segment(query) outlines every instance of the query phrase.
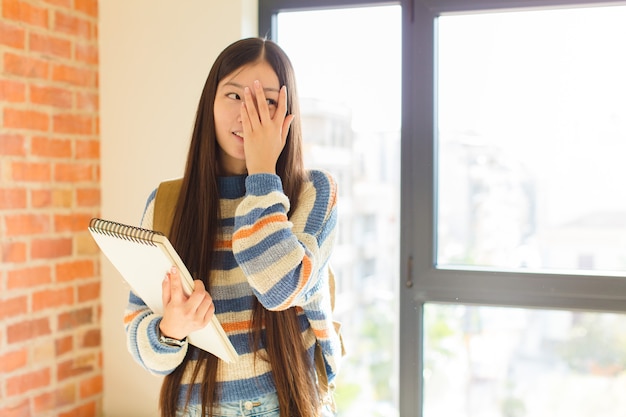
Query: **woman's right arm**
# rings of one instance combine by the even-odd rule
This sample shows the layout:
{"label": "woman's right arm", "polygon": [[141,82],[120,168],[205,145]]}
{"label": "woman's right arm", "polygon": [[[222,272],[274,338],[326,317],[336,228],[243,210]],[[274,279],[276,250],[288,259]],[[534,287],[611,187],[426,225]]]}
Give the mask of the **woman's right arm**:
{"label": "woman's right arm", "polygon": [[[187,344],[181,347],[167,345],[159,342],[159,326],[163,316],[154,313],[132,290],[124,314],[124,325],[127,342],[127,348],[135,360],[142,366],[153,374],[164,375],[171,373],[183,360],[188,348]],[[141,227],[151,229],[153,224],[154,203],[155,191],[149,197],[142,218]]]}

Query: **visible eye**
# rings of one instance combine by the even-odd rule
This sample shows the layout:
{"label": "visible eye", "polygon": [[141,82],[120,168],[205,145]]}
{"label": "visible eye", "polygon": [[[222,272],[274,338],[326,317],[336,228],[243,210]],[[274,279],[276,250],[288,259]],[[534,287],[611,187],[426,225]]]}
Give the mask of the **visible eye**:
{"label": "visible eye", "polygon": [[236,93],[230,93],[226,95],[228,98],[236,100],[240,100],[242,98]]}
{"label": "visible eye", "polygon": [[267,98],[269,99],[266,99],[268,105],[271,106],[275,106],[277,105],[277,101],[273,99]]}

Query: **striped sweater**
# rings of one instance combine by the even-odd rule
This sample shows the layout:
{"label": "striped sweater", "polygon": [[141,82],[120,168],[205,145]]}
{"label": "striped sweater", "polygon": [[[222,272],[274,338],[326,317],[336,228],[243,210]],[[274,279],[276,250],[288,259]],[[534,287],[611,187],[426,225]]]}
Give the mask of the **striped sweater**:
{"label": "striped sweater", "polygon": [[[309,170],[309,179],[303,186],[297,208],[288,219],[289,201],[283,192],[280,177],[270,174],[259,174],[219,178],[221,223],[216,250],[220,253],[211,276],[211,295],[214,301],[215,313],[240,357],[236,363],[218,362],[217,391],[221,402],[247,400],[276,391],[270,364],[262,359],[255,361],[250,346],[252,302],[254,296],[269,310],[281,310],[297,306],[304,339],[312,362],[316,340],[321,345],[329,381],[333,381],[338,369],[341,352],[340,342],[333,325],[328,284],[329,259],[334,243],[337,216],[336,209],[336,182],[327,172]],[[161,317],[151,311],[137,295],[131,292],[124,318],[128,349],[136,361],[151,373],[165,375],[173,371],[183,360],[187,347],[172,347],[159,344],[157,332]],[[141,224],[145,228],[152,228],[156,189],[148,199]],[[192,405],[201,403],[197,385],[185,379],[180,401],[185,398],[188,388],[192,387]]]}

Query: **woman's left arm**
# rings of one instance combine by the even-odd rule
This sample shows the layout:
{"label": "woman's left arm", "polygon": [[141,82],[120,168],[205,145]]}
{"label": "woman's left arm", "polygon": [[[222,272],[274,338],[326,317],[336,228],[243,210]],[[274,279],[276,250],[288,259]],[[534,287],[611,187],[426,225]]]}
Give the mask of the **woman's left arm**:
{"label": "woman's left arm", "polygon": [[304,305],[319,280],[323,277],[322,270],[327,265],[334,243],[335,228],[337,219],[336,204],[337,187],[335,181],[328,173],[320,171],[310,171],[309,180],[304,184],[298,200],[298,206],[289,219],[286,214],[289,210],[289,201],[283,191],[280,177],[272,174],[251,174],[246,180],[246,196],[237,208],[235,216],[235,230],[233,236],[233,250],[235,258],[247,277],[259,301],[269,310],[282,310],[298,305]]}

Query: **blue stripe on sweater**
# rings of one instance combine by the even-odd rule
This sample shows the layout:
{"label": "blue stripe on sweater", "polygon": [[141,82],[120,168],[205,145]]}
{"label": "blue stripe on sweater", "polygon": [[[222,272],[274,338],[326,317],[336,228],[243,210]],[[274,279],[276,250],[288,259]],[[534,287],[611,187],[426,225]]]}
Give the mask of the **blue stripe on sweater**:
{"label": "blue stripe on sweater", "polygon": [[306,233],[313,234],[320,229],[325,219],[327,212],[327,205],[329,198],[331,187],[329,180],[326,176],[318,172],[312,172],[311,179],[316,190],[317,196],[313,207],[309,213],[304,231]]}
{"label": "blue stripe on sweater", "polygon": [[217,297],[213,297],[215,301],[219,301],[219,305],[215,305],[215,314],[222,314],[234,312],[240,312],[245,311],[250,309],[253,304],[253,295],[251,294],[247,296],[231,299],[221,299]]}
{"label": "blue stripe on sweater", "polygon": [[246,194],[257,196],[265,195],[272,191],[283,191],[282,182],[279,176],[274,174],[268,174],[265,173],[261,174],[256,174],[250,175],[246,178],[245,182]]}
{"label": "blue stripe on sweater", "polygon": [[245,225],[251,225],[255,223],[263,217],[279,213],[285,214],[286,212],[285,208],[283,204],[275,204],[264,208],[256,208],[249,211],[243,215],[237,216],[234,220],[234,224],[239,228]]}
{"label": "blue stripe on sweater", "polygon": [[[281,259],[275,259],[271,258],[272,252],[277,253],[291,252],[294,245],[299,245],[292,237],[292,233],[287,229],[281,229],[268,235],[262,240],[249,248],[236,253],[235,258],[239,264],[250,274],[254,274],[276,262],[280,262]],[[262,256],[269,256],[259,263],[249,262]],[[253,266],[261,267],[261,269],[254,269]],[[269,249],[270,252],[266,254]]]}

